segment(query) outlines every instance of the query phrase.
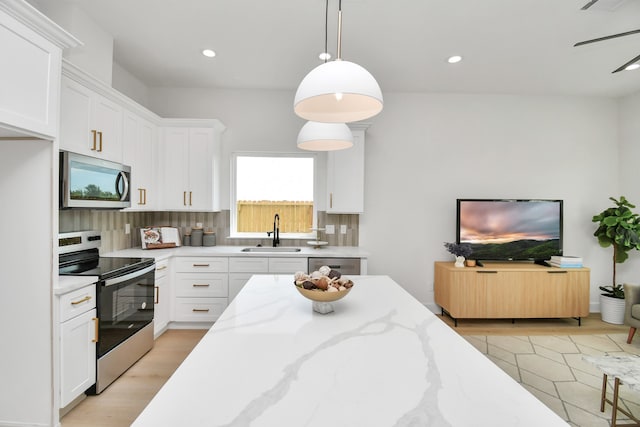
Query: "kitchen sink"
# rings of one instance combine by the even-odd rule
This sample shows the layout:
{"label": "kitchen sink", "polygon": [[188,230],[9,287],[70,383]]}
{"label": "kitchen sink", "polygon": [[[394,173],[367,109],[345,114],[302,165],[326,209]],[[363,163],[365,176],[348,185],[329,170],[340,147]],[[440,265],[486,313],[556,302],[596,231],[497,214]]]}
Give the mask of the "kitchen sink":
{"label": "kitchen sink", "polygon": [[243,252],[254,252],[267,253],[272,252],[270,253],[276,252],[280,253],[285,252],[285,253],[290,252],[288,253],[300,252],[302,248],[290,247],[247,247],[240,250]]}

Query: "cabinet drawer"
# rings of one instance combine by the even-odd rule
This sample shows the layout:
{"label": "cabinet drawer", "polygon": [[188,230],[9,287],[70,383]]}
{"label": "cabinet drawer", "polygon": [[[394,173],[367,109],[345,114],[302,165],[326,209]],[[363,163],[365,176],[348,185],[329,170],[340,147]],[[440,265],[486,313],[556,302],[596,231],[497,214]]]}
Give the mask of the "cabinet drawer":
{"label": "cabinet drawer", "polygon": [[159,261],[156,263],[155,274],[155,279],[158,279],[166,276],[168,272],[168,268],[169,260],[161,260],[163,261]]}
{"label": "cabinet drawer", "polygon": [[228,272],[229,264],[228,258],[224,257],[195,257],[193,258],[177,258],[175,264],[175,272]]}
{"label": "cabinet drawer", "polygon": [[265,273],[269,272],[269,259],[261,257],[230,257],[229,260],[229,271],[243,273],[241,272],[261,273]]}
{"label": "cabinet drawer", "polygon": [[197,273],[176,273],[175,294],[178,297],[228,297],[228,274],[224,273],[211,273],[207,274]]}
{"label": "cabinet drawer", "polygon": [[209,322],[214,321],[220,316],[227,306],[227,298],[176,298],[175,303],[175,320],[178,321],[195,321],[193,322],[204,321]]}
{"label": "cabinet drawer", "polygon": [[299,271],[303,271],[303,272],[307,270],[307,258],[298,258],[269,258],[269,273],[288,273],[292,274]]}
{"label": "cabinet drawer", "polygon": [[92,284],[60,296],[60,322],[63,322],[96,307],[96,285]]}

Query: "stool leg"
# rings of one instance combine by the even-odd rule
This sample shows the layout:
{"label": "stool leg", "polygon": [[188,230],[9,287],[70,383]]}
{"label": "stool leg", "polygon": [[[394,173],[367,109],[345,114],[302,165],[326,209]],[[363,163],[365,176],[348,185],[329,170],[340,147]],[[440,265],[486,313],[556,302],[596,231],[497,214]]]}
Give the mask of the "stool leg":
{"label": "stool leg", "polygon": [[607,383],[607,376],[605,373],[603,376],[602,392],[601,399],[601,404],[600,411],[603,412],[605,411],[606,391]]}
{"label": "stool leg", "polygon": [[630,344],[633,338],[636,331],[636,328],[634,327],[630,327],[629,334],[628,332],[627,344]]}

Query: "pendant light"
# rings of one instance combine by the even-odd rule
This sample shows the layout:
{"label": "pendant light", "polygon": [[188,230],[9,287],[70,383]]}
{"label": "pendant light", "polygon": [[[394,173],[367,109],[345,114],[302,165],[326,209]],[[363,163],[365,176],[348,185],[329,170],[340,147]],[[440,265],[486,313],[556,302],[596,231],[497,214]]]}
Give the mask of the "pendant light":
{"label": "pendant light", "polygon": [[313,151],[332,151],[350,148],[354,145],[354,140],[351,131],[347,125],[343,123],[324,123],[309,121],[301,128],[297,140],[297,146],[301,149]]}
{"label": "pendant light", "polygon": [[363,67],[352,62],[341,60],[342,17],[341,0],[339,0],[337,54],[336,60],[319,65],[307,74],[298,87],[294,101],[294,110],[297,115],[311,121],[331,123],[345,123],[367,119],[379,113],[383,107],[383,99],[381,90],[375,78]]}

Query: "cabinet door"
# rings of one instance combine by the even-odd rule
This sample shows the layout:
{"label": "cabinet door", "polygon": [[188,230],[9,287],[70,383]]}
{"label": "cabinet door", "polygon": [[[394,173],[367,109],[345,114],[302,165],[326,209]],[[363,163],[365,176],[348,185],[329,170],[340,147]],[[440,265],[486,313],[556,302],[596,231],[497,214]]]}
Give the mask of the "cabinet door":
{"label": "cabinet door", "polygon": [[189,130],[189,147],[188,152],[189,158],[188,162],[189,180],[188,190],[189,194],[189,208],[193,210],[212,210],[212,157],[213,129],[209,128],[194,128]]}
{"label": "cabinet door", "polygon": [[35,133],[52,137],[57,136],[58,122],[58,88],[61,66],[61,49],[42,36],[47,30],[40,34],[3,12],[0,12],[0,44],[2,48],[3,62],[0,70],[0,124],[7,125],[10,130],[17,128],[21,131],[11,135],[21,136],[23,130],[28,134]]}
{"label": "cabinet door", "polygon": [[94,155],[91,127],[91,119],[90,115],[92,99],[92,92],[87,88],[68,78],[63,75],[61,87],[60,135],[60,148],[69,151],[85,155]]}
{"label": "cabinet door", "polygon": [[125,112],[123,124],[123,163],[132,167],[132,172],[130,180],[130,184],[132,199],[132,207],[126,210],[148,210],[153,209],[157,202],[154,191],[155,151],[154,139],[155,135],[155,126],[145,120],[130,112]]}
{"label": "cabinet door", "polygon": [[154,311],[154,337],[156,338],[164,331],[168,324],[169,320],[169,303],[170,299],[169,290],[169,281],[168,261],[161,261],[156,264]]}
{"label": "cabinet door", "polygon": [[244,286],[253,275],[253,273],[229,273],[229,283],[228,300],[230,304],[232,301],[242,289]]}
{"label": "cabinet door", "polygon": [[189,132],[188,128],[172,128],[164,128],[163,149],[163,168],[161,172],[164,179],[163,192],[163,204],[166,209],[179,210],[188,210],[188,152],[189,148],[188,144]]}
{"label": "cabinet door", "polygon": [[[122,162],[122,119],[123,111],[121,107],[115,103],[103,97],[96,94],[93,101],[91,111],[93,122],[91,131],[96,133],[97,145],[94,156],[119,163]],[[92,136],[92,146],[93,144],[93,134]]]}
{"label": "cabinet door", "polygon": [[61,324],[60,336],[61,364],[60,380],[61,400],[60,406],[65,407],[77,397],[96,382],[96,346],[95,341],[96,328],[95,324],[96,310],[93,309]]}
{"label": "cabinet door", "polygon": [[363,213],[364,207],[364,131],[353,132],[354,140],[354,146],[348,149],[330,152],[328,153],[327,162],[327,213]]}

